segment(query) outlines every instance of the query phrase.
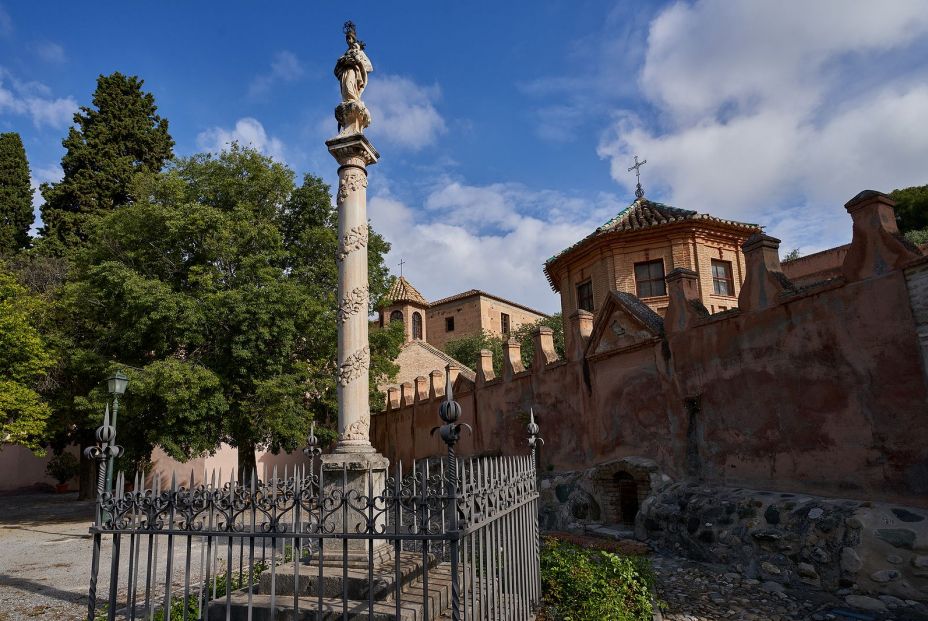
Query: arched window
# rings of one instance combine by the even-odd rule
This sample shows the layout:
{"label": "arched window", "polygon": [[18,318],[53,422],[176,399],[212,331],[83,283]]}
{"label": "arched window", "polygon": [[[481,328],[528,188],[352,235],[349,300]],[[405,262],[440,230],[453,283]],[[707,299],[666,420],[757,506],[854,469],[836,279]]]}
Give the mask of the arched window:
{"label": "arched window", "polygon": [[397,321],[403,322],[403,315],[402,311],[398,310],[394,310],[390,315],[390,323]]}
{"label": "arched window", "polygon": [[422,315],[418,312],[414,312],[412,319],[412,338],[416,340],[422,340]]}

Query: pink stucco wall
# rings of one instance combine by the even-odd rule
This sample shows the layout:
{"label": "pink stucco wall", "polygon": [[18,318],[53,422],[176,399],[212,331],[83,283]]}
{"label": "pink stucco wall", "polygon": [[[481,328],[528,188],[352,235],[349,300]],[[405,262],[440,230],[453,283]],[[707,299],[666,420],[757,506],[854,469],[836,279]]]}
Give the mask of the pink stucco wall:
{"label": "pink stucco wall", "polygon": [[[34,489],[49,489],[57,484],[57,481],[47,475],[45,469],[49,460],[52,456],[51,451],[45,457],[38,457],[29,450],[19,446],[9,445],[1,445],[0,451],[0,492],[10,492]],[[77,488],[77,478],[68,483],[73,490]],[[77,448],[69,450],[77,456]]]}
{"label": "pink stucco wall", "polygon": [[[668,312],[667,332],[620,343],[611,351],[604,341],[591,343],[589,334],[573,334],[573,340],[586,343],[585,353],[503,379],[483,381],[479,371],[476,385],[459,379],[454,397],[462,404],[462,421],[473,426],[473,434],[464,434],[458,453],[527,452],[525,422],[532,407],[546,442],[541,450],[541,469],[576,470],[631,454],[655,459],[673,477],[690,477],[730,485],[902,502],[928,507],[928,386],[926,386],[925,354],[918,340],[924,301],[911,296],[905,272],[928,274],[920,268],[928,260],[891,246],[892,240],[878,232],[857,231],[845,275],[817,287],[782,289],[785,282],[776,275],[780,262],[761,248],[748,255],[749,272],[738,310],[706,317],[682,296]],[[438,399],[421,398],[373,416],[372,441],[390,460],[419,458],[443,453],[442,443],[430,433],[438,423]],[[620,308],[604,306],[595,317],[592,340],[614,321],[626,321]],[[692,398],[697,406],[690,411],[684,401]]]}

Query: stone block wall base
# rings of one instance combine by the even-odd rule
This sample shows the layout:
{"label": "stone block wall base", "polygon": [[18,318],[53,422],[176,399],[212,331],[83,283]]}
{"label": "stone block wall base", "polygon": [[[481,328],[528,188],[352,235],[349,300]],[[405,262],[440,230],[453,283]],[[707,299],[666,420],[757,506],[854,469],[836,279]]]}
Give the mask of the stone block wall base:
{"label": "stone block wall base", "polygon": [[809,587],[839,594],[847,592],[874,597],[885,597],[928,603],[928,510],[899,505],[780,492],[733,488],[681,481],[667,486],[642,503],[636,526],[655,547],[699,561],[725,565],[745,578],[791,586]]}

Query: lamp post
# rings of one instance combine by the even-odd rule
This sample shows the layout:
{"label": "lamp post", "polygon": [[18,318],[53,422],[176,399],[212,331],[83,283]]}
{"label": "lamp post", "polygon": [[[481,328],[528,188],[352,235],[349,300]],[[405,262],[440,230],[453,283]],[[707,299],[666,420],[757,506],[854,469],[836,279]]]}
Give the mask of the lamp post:
{"label": "lamp post", "polygon": [[[108,391],[113,397],[113,407],[111,424],[113,431],[109,444],[110,448],[115,445],[115,431],[117,420],[119,405],[119,397],[125,393],[128,383],[128,377],[120,371],[116,371],[116,373],[107,380],[108,387]],[[112,488],[114,465],[114,459],[120,451],[116,451],[111,448],[106,471],[106,484],[105,491],[110,492]]]}

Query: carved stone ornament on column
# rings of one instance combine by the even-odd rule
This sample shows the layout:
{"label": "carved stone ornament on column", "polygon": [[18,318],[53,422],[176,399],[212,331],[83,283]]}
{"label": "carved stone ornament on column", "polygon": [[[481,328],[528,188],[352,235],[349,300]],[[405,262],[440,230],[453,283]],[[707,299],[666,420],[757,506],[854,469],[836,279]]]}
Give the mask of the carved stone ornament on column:
{"label": "carved stone ornament on column", "polygon": [[343,434],[341,434],[341,438],[345,440],[367,440],[369,437],[369,421],[365,418],[361,418],[350,425],[346,428]]}
{"label": "carved stone ornament on column", "polygon": [[347,386],[349,383],[358,378],[369,369],[370,347],[366,346],[361,349],[348,356],[345,361],[340,366],[338,372],[338,377],[339,383],[343,386]]}
{"label": "carved stone ornament on column", "polygon": [[368,225],[359,225],[351,229],[344,235],[337,254],[338,261],[342,261],[352,252],[366,247],[368,242],[369,230]]}
{"label": "carved stone ornament on column", "polygon": [[368,306],[369,290],[367,286],[361,286],[355,288],[343,299],[340,302],[337,314],[339,323],[344,323],[350,317],[359,313]]}
{"label": "carved stone ornament on column", "polygon": [[344,201],[350,194],[354,192],[360,187],[367,188],[368,186],[367,175],[359,171],[353,170],[348,172],[340,178],[339,187],[337,198],[338,201]]}

